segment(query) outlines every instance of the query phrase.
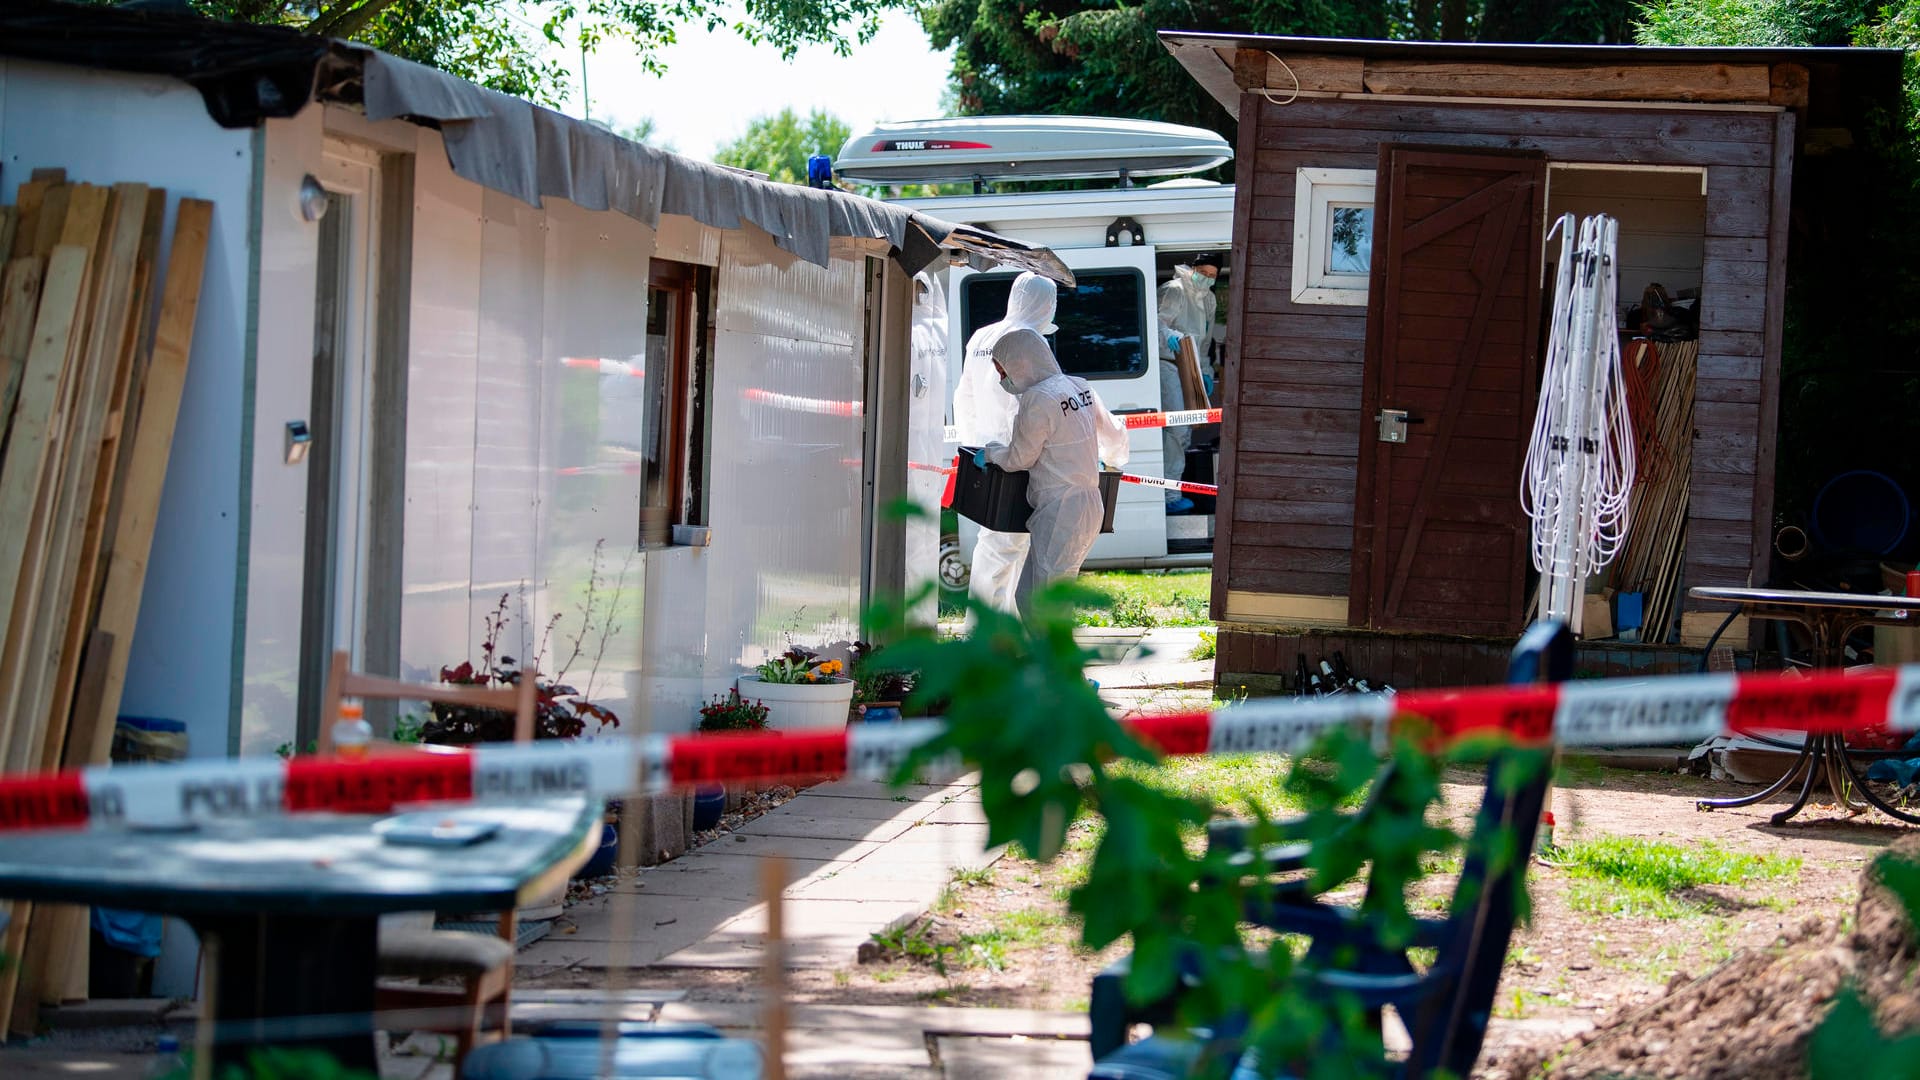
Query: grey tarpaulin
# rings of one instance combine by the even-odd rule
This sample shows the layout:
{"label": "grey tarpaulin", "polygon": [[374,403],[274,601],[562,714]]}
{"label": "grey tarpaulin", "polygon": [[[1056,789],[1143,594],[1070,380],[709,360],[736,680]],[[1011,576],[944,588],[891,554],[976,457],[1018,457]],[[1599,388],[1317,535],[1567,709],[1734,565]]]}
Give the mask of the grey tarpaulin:
{"label": "grey tarpaulin", "polygon": [[439,129],[455,174],[536,207],[552,196],[594,211],[614,210],[655,227],[662,213],[682,214],[716,228],[757,227],[769,233],[778,246],[811,263],[827,264],[833,236],[885,241],[904,270],[916,273],[941,257],[943,248],[959,249],[973,265],[1019,265],[1071,285],[1073,277],[1051,252],[852,194],[778,183],[633,143],[594,125],[356,44],[308,37],[283,27],[264,27],[205,19],[187,10],[146,10],[29,0],[0,0],[0,54],[75,66],[164,74],[198,86],[216,123],[235,128],[256,127],[268,118],[292,116],[314,100],[362,108],[373,121],[401,119]]}
{"label": "grey tarpaulin", "polygon": [[[784,184],[636,144],[595,126],[420,65],[371,50],[354,49],[361,59],[363,105],[370,120],[405,118],[433,122],[441,131],[451,166],[460,177],[539,207],[545,197],[560,198],[591,210],[614,210],[654,226],[662,213],[686,216],[715,228],[734,229],[750,224],[768,233],[780,248],[818,266],[829,262],[831,237],[885,240],[897,262],[910,274],[936,261],[955,227],[901,207],[843,192]],[[1025,245],[978,230],[964,230],[973,241],[963,246],[992,262],[1016,253],[1039,256]],[[1073,279],[1049,252],[1041,258],[1011,260],[1070,284]]]}

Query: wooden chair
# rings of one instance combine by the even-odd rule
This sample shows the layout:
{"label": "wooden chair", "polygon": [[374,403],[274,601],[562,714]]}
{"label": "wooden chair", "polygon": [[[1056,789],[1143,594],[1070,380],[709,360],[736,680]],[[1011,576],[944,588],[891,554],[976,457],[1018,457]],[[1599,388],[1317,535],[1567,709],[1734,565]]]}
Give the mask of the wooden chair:
{"label": "wooden chair", "polygon": [[[457,1039],[455,1073],[490,1023],[504,1037],[510,1036],[510,1001],[518,925],[515,909],[501,913],[496,936],[464,931],[382,927],[378,944],[377,973],[381,979],[413,979],[413,985],[378,985],[375,1008],[397,1025],[455,1035]],[[332,726],[342,700],[349,697],[442,702],[513,712],[516,743],[532,741],[537,707],[537,675],[526,669],[517,686],[496,689],[419,684],[352,672],[347,652],[335,652],[325,693],[318,745],[322,755],[332,751]],[[458,987],[428,985],[430,980],[458,979]]]}

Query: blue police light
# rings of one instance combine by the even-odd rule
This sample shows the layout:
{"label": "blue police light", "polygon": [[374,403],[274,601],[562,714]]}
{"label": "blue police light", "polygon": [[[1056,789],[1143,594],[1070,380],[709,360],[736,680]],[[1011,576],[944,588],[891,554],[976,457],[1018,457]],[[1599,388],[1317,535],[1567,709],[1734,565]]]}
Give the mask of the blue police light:
{"label": "blue police light", "polygon": [[808,185],[817,188],[829,188],[833,186],[831,157],[823,154],[814,154],[808,158]]}

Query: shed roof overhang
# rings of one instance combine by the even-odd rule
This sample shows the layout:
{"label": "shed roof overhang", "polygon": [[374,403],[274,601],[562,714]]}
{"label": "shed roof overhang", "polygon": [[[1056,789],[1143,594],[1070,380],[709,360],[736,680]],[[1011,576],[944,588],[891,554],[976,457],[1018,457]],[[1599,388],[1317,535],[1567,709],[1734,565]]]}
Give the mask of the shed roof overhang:
{"label": "shed roof overhang", "polygon": [[1722,48],[1602,45],[1482,44],[1329,39],[1263,35],[1162,31],[1159,39],[1197,81],[1237,119],[1242,92],[1266,92],[1284,101],[1291,94],[1361,98],[1376,96],[1519,100],[1549,104],[1578,102],[1779,107],[1805,112],[1803,128],[1856,127],[1873,109],[1900,109],[1904,53],[1897,49],[1843,48]]}
{"label": "shed roof overhang", "polygon": [[302,34],[289,28],[228,23],[173,12],[85,6],[48,0],[13,0],[0,7],[0,56],[179,78],[199,90],[214,121],[226,127],[254,127],[269,118],[292,116],[313,101],[362,108],[371,121],[398,119],[440,130],[455,174],[539,208],[544,197],[560,198],[590,210],[616,210],[653,227],[662,214],[684,215],[718,229],[757,226],[782,249],[817,265],[827,265],[834,237],[883,242],[894,260],[911,274],[949,256],[979,263],[1017,265],[1071,285],[1074,277],[1051,251],[842,191],[784,184],[628,141],[598,126],[363,46]]}

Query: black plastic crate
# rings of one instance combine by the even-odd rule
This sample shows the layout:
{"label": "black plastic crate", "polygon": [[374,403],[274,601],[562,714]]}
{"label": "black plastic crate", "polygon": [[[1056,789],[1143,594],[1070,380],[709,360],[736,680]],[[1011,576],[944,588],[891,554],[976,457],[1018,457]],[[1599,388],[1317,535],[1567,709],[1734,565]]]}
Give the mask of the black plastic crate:
{"label": "black plastic crate", "polygon": [[[972,449],[963,447],[956,458],[956,470],[944,506],[990,530],[1009,533],[1026,532],[1031,511],[1027,498],[1028,473],[1007,472],[994,465],[979,466],[974,463]],[[1112,532],[1120,478],[1119,472],[1105,471],[1100,474],[1099,486],[1103,503],[1102,533]]]}

